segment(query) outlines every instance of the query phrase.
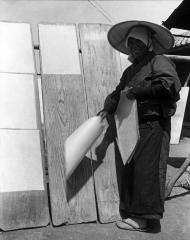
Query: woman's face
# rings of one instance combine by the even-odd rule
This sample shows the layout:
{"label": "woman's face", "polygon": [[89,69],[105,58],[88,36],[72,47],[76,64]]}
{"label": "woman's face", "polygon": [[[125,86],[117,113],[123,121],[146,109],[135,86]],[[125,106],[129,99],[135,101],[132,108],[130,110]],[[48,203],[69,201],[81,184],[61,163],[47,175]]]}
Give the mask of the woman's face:
{"label": "woman's face", "polygon": [[131,56],[135,59],[145,54],[148,50],[147,46],[141,41],[141,40],[130,37],[129,37],[128,41],[128,45],[127,46],[130,52]]}

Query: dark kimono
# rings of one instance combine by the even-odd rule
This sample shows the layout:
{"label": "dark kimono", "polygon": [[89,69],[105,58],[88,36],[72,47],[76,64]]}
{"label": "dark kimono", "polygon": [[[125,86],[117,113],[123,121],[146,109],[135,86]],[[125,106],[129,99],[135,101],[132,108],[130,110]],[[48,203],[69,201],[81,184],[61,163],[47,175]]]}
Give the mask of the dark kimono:
{"label": "dark kimono", "polygon": [[181,85],[173,63],[169,59],[162,55],[156,55],[151,52],[142,57],[140,61],[134,63],[125,70],[117,87],[105,100],[104,109],[110,114],[115,113],[120,97],[120,92],[127,86],[131,86],[132,88],[131,92],[137,100],[139,124],[140,140],[130,163],[125,165],[122,180],[121,199],[120,210],[124,218],[125,217],[138,217],[148,219],[158,219],[162,218],[164,210],[164,198],[166,171],[167,159],[169,155],[169,148],[171,125],[171,116],[175,113],[176,107],[176,101],[179,100],[179,93]]}

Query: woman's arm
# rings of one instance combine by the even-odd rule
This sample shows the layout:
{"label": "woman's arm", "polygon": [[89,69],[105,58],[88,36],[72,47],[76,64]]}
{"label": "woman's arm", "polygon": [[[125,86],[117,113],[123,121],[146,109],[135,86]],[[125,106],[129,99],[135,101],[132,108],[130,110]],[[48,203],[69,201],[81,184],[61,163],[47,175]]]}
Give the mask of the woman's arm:
{"label": "woman's arm", "polygon": [[131,88],[128,92],[127,96],[130,100],[135,98],[139,99],[158,98],[156,99],[163,98],[169,98],[175,101],[179,100],[179,92],[181,88],[181,84],[174,66],[172,62],[170,62],[170,60],[165,57],[161,55],[157,55],[151,62],[152,66],[152,72],[153,72],[152,76],[148,79],[143,80],[152,83],[147,85],[149,86],[143,87],[139,87],[141,86]]}
{"label": "woman's arm", "polygon": [[119,83],[114,91],[106,97],[104,104],[104,107],[102,111],[104,111],[108,113],[109,114],[113,114],[116,110],[120,99],[120,95],[121,89],[122,91],[125,87],[126,81],[126,73],[127,71],[125,70],[121,78]]}

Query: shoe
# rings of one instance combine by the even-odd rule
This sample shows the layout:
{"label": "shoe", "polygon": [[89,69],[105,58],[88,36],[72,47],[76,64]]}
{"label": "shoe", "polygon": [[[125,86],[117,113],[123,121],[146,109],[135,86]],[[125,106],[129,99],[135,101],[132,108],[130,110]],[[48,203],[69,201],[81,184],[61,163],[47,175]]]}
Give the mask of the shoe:
{"label": "shoe", "polygon": [[148,228],[146,227],[142,227],[133,225],[132,223],[128,223],[124,220],[121,220],[116,222],[116,226],[121,229],[129,230],[130,231],[134,231],[147,232],[148,230]]}

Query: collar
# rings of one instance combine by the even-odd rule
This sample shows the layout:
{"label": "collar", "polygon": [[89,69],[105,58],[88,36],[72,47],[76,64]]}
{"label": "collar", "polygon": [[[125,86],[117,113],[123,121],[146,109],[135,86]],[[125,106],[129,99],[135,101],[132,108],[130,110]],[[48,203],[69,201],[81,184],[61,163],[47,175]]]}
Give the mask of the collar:
{"label": "collar", "polygon": [[152,50],[152,52],[148,52],[136,59],[134,59],[134,64],[138,64],[145,61],[150,59],[155,56],[155,54]]}

